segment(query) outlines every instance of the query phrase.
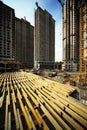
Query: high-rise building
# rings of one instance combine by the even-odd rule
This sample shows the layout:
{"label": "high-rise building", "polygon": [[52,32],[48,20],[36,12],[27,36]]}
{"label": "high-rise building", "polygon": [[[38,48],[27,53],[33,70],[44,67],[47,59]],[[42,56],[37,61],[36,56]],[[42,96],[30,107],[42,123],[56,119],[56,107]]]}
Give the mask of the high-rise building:
{"label": "high-rise building", "polygon": [[43,10],[39,7],[38,6],[35,12],[35,27],[34,42],[34,63],[35,67],[39,67],[44,68],[53,67],[53,66],[55,59],[55,21],[52,17],[50,13],[45,10]]}
{"label": "high-rise building", "polygon": [[6,5],[1,1],[0,2],[0,60],[14,60],[15,56],[15,16],[14,9],[13,9],[10,7]]}
{"label": "high-rise building", "polygon": [[8,70],[6,69],[11,70],[16,68],[15,61],[15,14],[14,9],[13,9],[10,7],[6,5],[1,1],[0,2],[0,71],[4,71]]}
{"label": "high-rise building", "polygon": [[83,71],[87,72],[87,1],[86,0],[84,1],[80,3],[79,4],[80,21],[80,27],[79,31],[80,37],[80,71],[83,72]]}
{"label": "high-rise building", "polygon": [[33,67],[34,65],[34,28],[29,22],[24,19],[15,18],[15,32],[16,36],[15,37],[16,41],[15,39],[16,43],[16,61],[20,63],[23,69],[25,66],[25,68],[28,67],[26,68]]}
{"label": "high-rise building", "polygon": [[78,71],[79,69],[79,15],[78,4],[78,0],[66,0],[63,6],[63,60],[64,64],[63,65],[63,69],[67,70],[68,71]]}

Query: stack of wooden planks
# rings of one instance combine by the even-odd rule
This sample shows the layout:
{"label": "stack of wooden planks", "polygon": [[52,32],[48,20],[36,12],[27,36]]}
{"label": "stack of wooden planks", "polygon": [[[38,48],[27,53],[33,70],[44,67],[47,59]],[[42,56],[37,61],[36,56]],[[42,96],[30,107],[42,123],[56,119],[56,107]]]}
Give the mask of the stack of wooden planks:
{"label": "stack of wooden planks", "polygon": [[73,92],[75,89],[69,86],[66,86],[60,83],[46,79],[42,77],[35,75],[31,73],[23,72],[15,72],[13,73],[5,73],[0,75],[0,130],[2,129],[9,130],[36,130],[49,130],[47,129],[54,130],[64,130],[77,129],[82,130],[87,129],[87,107],[80,103],[80,102],[69,96],[69,94]]}

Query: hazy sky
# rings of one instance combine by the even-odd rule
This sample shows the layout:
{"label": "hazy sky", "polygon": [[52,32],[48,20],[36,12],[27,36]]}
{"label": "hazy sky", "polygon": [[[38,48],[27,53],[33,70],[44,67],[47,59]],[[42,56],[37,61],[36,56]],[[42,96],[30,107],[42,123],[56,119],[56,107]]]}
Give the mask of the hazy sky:
{"label": "hazy sky", "polygon": [[2,0],[4,3],[11,7],[15,9],[15,13],[16,17],[20,18],[24,18],[24,16],[26,16],[26,20],[30,22],[32,26],[33,24],[34,26],[34,14],[36,7],[35,2],[38,2],[38,5],[43,9],[45,9],[52,15],[56,22],[55,23],[55,60],[57,61],[61,61],[62,59],[62,49],[63,51],[62,46],[62,10],[61,6],[58,2],[57,0]]}

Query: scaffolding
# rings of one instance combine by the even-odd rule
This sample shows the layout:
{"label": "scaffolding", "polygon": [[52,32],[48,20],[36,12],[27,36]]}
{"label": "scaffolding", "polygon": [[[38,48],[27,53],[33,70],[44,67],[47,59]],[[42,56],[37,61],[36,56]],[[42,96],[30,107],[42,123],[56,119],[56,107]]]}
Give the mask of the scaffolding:
{"label": "scaffolding", "polygon": [[87,75],[87,2],[85,2],[80,4],[79,4],[80,18],[80,72],[85,72]]}

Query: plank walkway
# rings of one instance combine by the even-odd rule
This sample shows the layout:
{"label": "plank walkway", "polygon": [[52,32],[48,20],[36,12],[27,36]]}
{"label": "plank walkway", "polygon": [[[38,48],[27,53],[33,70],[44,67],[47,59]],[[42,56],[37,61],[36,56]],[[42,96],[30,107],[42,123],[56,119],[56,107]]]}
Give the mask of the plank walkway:
{"label": "plank walkway", "polygon": [[0,130],[4,130],[2,129],[9,130],[72,130],[86,130],[87,128],[87,107],[78,101],[73,98],[69,96],[75,89],[69,86],[64,85],[60,83],[35,75],[31,73],[23,72],[15,72],[13,73],[5,73],[0,75]]}

